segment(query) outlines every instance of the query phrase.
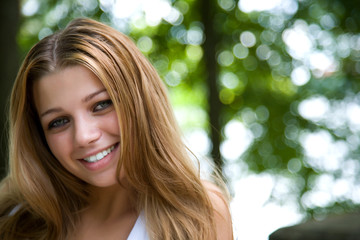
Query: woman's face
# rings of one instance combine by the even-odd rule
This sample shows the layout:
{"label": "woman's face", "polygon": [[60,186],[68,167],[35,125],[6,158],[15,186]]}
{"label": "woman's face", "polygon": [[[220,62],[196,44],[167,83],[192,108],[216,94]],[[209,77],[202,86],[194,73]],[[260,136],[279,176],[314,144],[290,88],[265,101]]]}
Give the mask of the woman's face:
{"label": "woman's face", "polygon": [[95,186],[102,187],[106,187],[111,186],[117,183],[117,175],[116,170],[119,157],[119,148],[120,134],[117,115],[111,100],[106,90],[101,82],[91,71],[84,67],[79,65],[66,68],[46,76],[35,82],[33,90],[35,104],[47,142],[53,154],[57,159],[69,172],[88,183]]}

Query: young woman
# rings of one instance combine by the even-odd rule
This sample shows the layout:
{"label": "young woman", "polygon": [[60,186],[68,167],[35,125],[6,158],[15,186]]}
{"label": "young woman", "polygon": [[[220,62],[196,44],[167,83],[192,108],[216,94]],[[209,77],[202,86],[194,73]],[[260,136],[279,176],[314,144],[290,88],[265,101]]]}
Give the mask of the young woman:
{"label": "young woman", "polygon": [[127,37],[106,25],[87,19],[76,19],[63,30],[42,40],[32,48],[25,59],[16,79],[11,96],[10,117],[9,174],[1,183],[0,196],[0,239],[87,239],[128,239],[201,240],[218,239],[225,240],[232,239],[232,227],[227,200],[218,188],[211,183],[200,180],[198,171],[194,166],[183,143],[167,97],[166,89],[153,67]]}

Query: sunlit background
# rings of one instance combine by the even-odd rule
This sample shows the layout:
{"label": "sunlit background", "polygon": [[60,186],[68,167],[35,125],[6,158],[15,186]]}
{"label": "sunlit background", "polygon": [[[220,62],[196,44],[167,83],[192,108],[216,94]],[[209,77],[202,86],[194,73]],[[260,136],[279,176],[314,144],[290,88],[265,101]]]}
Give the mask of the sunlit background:
{"label": "sunlit background", "polygon": [[[233,198],[231,206],[238,239],[266,240],[270,233],[281,227],[296,224],[311,217],[321,221],[329,213],[339,213],[354,209],[360,202],[359,174],[360,114],[359,74],[360,70],[360,36],[356,18],[341,1],[277,0],[217,0],[214,27],[218,36],[216,48],[218,96],[223,106],[220,117],[222,139],[220,150],[224,163],[224,174],[228,179]],[[169,88],[170,97],[174,106],[176,116],[183,130],[187,144],[201,159],[209,157],[212,145],[209,135],[209,126],[206,77],[207,72],[202,61],[205,50],[203,44],[206,40],[203,24],[199,16],[201,10],[196,0],[69,0],[56,3],[39,0],[23,0],[21,12],[24,19],[19,32],[19,45],[24,52],[35,42],[65,25],[69,18],[83,15],[95,18],[107,23],[132,37],[140,49],[152,62]]]}

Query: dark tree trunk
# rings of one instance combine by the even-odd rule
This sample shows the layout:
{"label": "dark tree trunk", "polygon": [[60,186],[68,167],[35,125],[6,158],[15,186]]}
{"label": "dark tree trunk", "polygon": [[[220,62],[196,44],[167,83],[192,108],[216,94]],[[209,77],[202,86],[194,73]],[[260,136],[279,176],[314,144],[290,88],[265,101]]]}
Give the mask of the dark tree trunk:
{"label": "dark tree trunk", "polygon": [[216,46],[218,41],[218,37],[214,29],[214,20],[215,16],[216,0],[201,0],[200,8],[200,12],[201,16],[204,26],[205,40],[204,45],[204,58],[206,69],[207,77],[207,84],[209,89],[208,98],[209,107],[208,111],[211,128],[210,129],[210,136],[212,144],[212,150],[211,154],[213,158],[216,167],[219,169],[221,174],[223,166],[223,161],[220,152],[221,132],[221,128],[220,124],[219,117],[221,113],[221,109],[222,105],[219,99],[219,93],[217,83],[218,72],[217,68],[216,53]]}
{"label": "dark tree trunk", "polygon": [[1,74],[0,83],[0,179],[4,176],[6,171],[7,155],[7,126],[9,98],[10,89],[15,78],[19,63],[17,48],[16,36],[18,31],[19,21],[20,16],[19,11],[19,0],[9,0],[7,1],[3,1],[0,10],[0,70]]}

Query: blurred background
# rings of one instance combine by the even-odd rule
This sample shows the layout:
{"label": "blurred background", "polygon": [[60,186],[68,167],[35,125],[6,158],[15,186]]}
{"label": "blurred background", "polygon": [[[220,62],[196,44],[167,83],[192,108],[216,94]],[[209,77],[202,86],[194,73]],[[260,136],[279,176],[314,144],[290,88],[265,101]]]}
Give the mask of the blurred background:
{"label": "blurred background", "polygon": [[65,26],[72,18],[84,16],[99,20],[130,36],[141,50],[151,61],[168,87],[175,114],[184,133],[184,139],[203,163],[202,169],[206,172],[207,167],[205,159],[212,161],[221,169],[230,189],[233,198],[231,206],[236,230],[240,239],[266,240],[270,233],[281,227],[295,224],[310,219],[321,220],[332,214],[340,214],[358,210],[360,202],[360,161],[360,93],[360,5],[350,0],[151,0],[14,0],[2,2],[0,17],[0,62],[1,74],[0,89],[1,173],[3,177],[6,167],[6,133],[8,98],[11,87],[22,60],[32,45],[44,37]]}

